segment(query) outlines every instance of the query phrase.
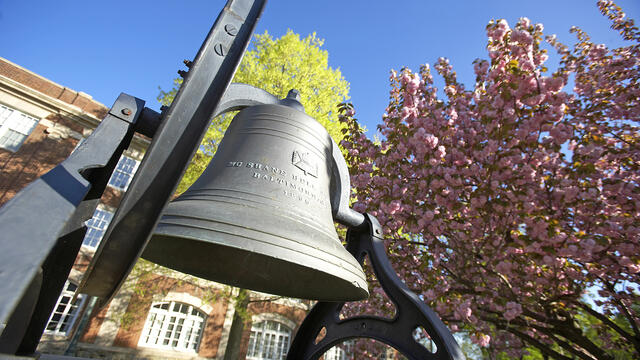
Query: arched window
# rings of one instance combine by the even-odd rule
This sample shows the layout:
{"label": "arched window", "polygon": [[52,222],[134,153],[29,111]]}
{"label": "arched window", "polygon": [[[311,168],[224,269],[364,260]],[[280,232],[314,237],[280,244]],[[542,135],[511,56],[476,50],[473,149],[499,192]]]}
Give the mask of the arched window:
{"label": "arched window", "polygon": [[266,320],[252,324],[247,355],[247,359],[256,360],[285,360],[289,348],[292,329],[279,322],[269,320]]}
{"label": "arched window", "polygon": [[138,344],[140,346],[186,351],[196,352],[200,341],[206,316],[203,312],[192,306],[187,304],[170,301],[153,303],[150,310]]}

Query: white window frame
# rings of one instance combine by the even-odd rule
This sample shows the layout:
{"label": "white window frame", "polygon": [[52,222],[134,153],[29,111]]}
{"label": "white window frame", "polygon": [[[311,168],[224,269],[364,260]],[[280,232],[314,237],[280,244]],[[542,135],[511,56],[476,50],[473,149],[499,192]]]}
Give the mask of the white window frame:
{"label": "white window frame", "polygon": [[[207,315],[195,306],[184,303],[172,301],[160,301],[152,304],[137,346],[162,349],[166,349],[183,352],[197,353],[204,330]],[[181,312],[180,309],[186,309],[186,312]]]}
{"label": "white window frame", "polygon": [[131,157],[122,154],[108,182],[108,185],[114,188],[122,191],[126,191],[140,163],[139,161]]}
{"label": "white window frame", "polygon": [[291,344],[292,329],[288,326],[279,321],[269,320],[264,320],[252,324],[246,360],[284,360]]}
{"label": "white window frame", "polygon": [[324,353],[323,358],[325,360],[347,360],[352,358],[355,341],[351,340],[342,343],[331,348]]}
{"label": "white window frame", "polygon": [[77,285],[67,280],[52,312],[45,328],[45,333],[60,335],[68,335],[70,331],[73,327],[84,304],[86,297],[84,294],[79,294],[76,299],[72,302],[73,297],[77,288]]}
{"label": "white window frame", "polygon": [[[25,114],[16,109],[2,104],[0,104],[0,147],[9,151],[14,152],[18,151],[19,149],[37,125],[40,119]],[[12,137],[14,139],[6,144],[7,140],[11,140]]]}
{"label": "white window frame", "polygon": [[101,241],[107,229],[109,224],[113,218],[114,212],[110,211],[103,207],[99,206],[95,210],[92,218],[86,221],[87,229],[82,245],[89,248],[93,249],[97,248]]}

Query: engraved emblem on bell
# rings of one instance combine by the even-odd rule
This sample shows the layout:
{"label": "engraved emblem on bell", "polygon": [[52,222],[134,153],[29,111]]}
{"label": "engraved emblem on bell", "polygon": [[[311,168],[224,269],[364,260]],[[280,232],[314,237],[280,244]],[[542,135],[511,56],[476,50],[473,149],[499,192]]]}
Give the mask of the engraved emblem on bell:
{"label": "engraved emblem on bell", "polygon": [[304,172],[305,175],[310,175],[317,178],[318,167],[317,163],[313,162],[310,157],[310,155],[308,152],[294,151],[292,155],[292,164]]}
{"label": "engraved emblem on bell", "polygon": [[278,104],[258,105],[245,108],[234,117],[208,167],[191,187],[168,205],[142,256],[148,260],[185,273],[243,288],[291,297],[329,301],[347,301],[365,299],[368,295],[368,288],[364,274],[358,262],[343,246],[335,230],[331,197],[335,192],[332,188],[335,164],[335,145],[324,127],[303,112],[299,103],[294,107]]}

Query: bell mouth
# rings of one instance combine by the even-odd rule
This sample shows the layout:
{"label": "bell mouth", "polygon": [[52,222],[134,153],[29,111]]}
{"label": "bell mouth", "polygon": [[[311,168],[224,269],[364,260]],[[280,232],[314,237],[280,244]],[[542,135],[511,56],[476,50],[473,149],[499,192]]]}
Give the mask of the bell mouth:
{"label": "bell mouth", "polygon": [[[261,292],[295,298],[323,301],[354,301],[366,299],[369,294],[365,284],[359,279],[348,280],[350,274],[339,275],[341,269],[330,269],[321,270],[288,260],[225,245],[216,244],[195,239],[181,238],[165,235],[156,235],[153,240],[154,246],[146,249],[143,258],[175,270],[220,283]],[[314,260],[303,254],[296,254],[302,262],[310,262]],[[189,248],[194,254],[183,255],[185,248]],[[336,274],[326,272],[333,270]]]}
{"label": "bell mouth", "polygon": [[[289,297],[322,301],[354,301],[366,299],[369,294],[365,276],[358,262],[340,243],[334,230],[334,238],[325,231],[320,231],[311,224],[296,222],[281,216],[264,216],[251,222],[251,228],[239,221],[257,210],[247,206],[236,204],[219,204],[220,211],[212,211],[207,201],[187,200],[170,204],[143,253],[143,258],[166,267],[202,278],[242,288]],[[197,211],[198,207],[209,207],[207,211]],[[205,216],[183,214],[207,214]]]}

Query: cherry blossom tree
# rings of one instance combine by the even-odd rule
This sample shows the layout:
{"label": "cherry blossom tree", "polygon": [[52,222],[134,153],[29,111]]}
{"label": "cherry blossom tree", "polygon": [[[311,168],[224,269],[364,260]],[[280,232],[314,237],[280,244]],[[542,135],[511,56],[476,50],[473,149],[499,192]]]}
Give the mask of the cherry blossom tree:
{"label": "cherry blossom tree", "polygon": [[[551,73],[545,66],[548,56],[544,48],[543,27],[522,17],[512,29],[505,20],[491,21],[487,27],[489,60],[475,60],[476,84],[469,89],[459,82],[448,60],[440,58],[433,68],[444,78],[445,99],[441,99],[429,66],[423,66],[418,73],[408,69],[391,73],[390,103],[378,129],[383,138],[375,142],[366,137],[350,104],[341,105],[341,119],[347,126],[342,146],[348,150],[356,210],[369,212],[378,218],[385,229],[390,258],[399,274],[443,319],[453,331],[466,331],[474,342],[494,354],[503,353],[519,357],[526,347],[537,349],[546,359],[614,359],[614,353],[640,357],[640,292],[640,31],[613,1],[598,1],[598,7],[629,45],[614,49],[592,43],[588,35],[576,27],[577,43],[571,49],[549,35],[546,40],[562,58],[558,69]],[[384,297],[374,297],[366,306],[383,307]]]}

